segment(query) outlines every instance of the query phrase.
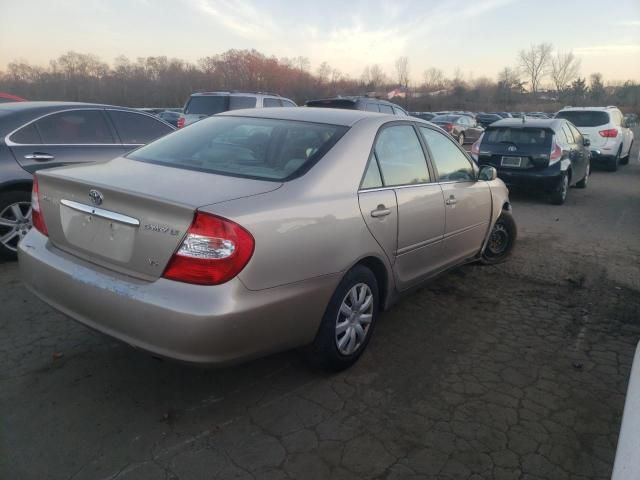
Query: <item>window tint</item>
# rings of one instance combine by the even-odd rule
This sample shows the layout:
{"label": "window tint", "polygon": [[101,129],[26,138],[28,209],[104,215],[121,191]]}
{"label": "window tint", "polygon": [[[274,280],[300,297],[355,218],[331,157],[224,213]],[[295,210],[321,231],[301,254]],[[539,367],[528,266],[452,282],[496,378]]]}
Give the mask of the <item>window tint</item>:
{"label": "window tint", "polygon": [[604,125],[609,123],[609,113],[602,111],[561,111],[557,113],[556,118],[561,118],[566,119],[578,127],[591,127]]}
{"label": "window tint", "polygon": [[372,154],[368,164],[367,170],[363,179],[361,187],[362,189],[377,188],[383,186],[382,180],[378,164],[374,154]]}
{"label": "window tint", "polygon": [[452,140],[443,134],[427,128],[421,127],[420,131],[431,152],[433,161],[438,172],[439,181],[475,181],[475,176],[473,168],[469,161]]}
{"label": "window tint", "polygon": [[385,113],[394,114],[393,109],[391,106],[382,104],[379,104],[379,110],[381,113]]}
{"label": "window tint", "polygon": [[40,136],[34,123],[31,123],[18,131],[11,136],[10,140],[16,143],[25,144],[40,144],[41,140]]}
{"label": "window tint", "polygon": [[551,146],[552,131],[542,128],[535,128],[529,127],[521,128],[499,127],[488,127],[485,131],[482,142],[484,144],[489,144],[512,143],[518,146],[530,145],[537,146]]}
{"label": "window tint", "polygon": [[115,143],[113,137],[101,110],[75,110],[50,115],[39,120],[35,123],[44,144],[111,144]]}
{"label": "window tint", "polygon": [[297,107],[297,106],[294,102],[284,99],[281,100],[284,107]]}
{"label": "window tint", "polygon": [[384,128],[379,135],[375,147],[375,153],[379,162],[384,184],[389,186],[424,183],[429,181],[429,175],[425,158],[418,138],[412,126],[408,125],[400,125]]}
{"label": "window tint", "polygon": [[198,95],[190,97],[190,98],[184,110],[184,114],[212,115],[226,111],[229,109],[229,96],[225,95]]}
{"label": "window tint", "polygon": [[229,98],[229,110],[233,110],[249,108],[256,108],[256,97],[231,96]]}
{"label": "window tint", "polygon": [[127,156],[132,159],[217,174],[269,180],[285,180],[305,171],[318,161],[342,136],[349,129],[341,126],[259,118],[214,116],[198,122],[137,150]]}
{"label": "window tint", "polygon": [[366,110],[369,111],[378,112],[380,111],[377,104],[375,103],[371,103],[371,102],[366,104]]}
{"label": "window tint", "polygon": [[111,118],[119,135],[120,139],[123,144],[132,144],[136,145],[145,144],[150,142],[173,131],[170,127],[163,123],[156,120],[152,117],[145,115],[129,112],[112,110],[108,110],[108,114]]}
{"label": "window tint", "polygon": [[267,108],[276,107],[280,107],[282,106],[282,102],[278,99],[272,98],[264,98],[263,101],[263,107]]}

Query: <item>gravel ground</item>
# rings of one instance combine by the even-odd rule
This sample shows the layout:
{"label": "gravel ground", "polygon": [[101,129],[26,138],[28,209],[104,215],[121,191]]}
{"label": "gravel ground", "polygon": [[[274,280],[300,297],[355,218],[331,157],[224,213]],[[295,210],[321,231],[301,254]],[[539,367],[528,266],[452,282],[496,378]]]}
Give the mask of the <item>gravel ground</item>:
{"label": "gravel ground", "polygon": [[552,206],[536,195],[513,192],[512,199],[521,237],[511,261],[496,267],[467,266],[440,277],[384,314],[366,354],[355,367],[336,376],[310,370],[293,351],[224,370],[197,369],[157,360],[85,328],[55,312],[23,289],[14,263],[0,264],[0,479],[164,479],[239,478],[276,479],[428,478],[567,479],[610,478],[632,356],[640,335],[640,166],[636,147],[630,165],[615,173],[595,171],[587,190],[571,189],[566,206]]}

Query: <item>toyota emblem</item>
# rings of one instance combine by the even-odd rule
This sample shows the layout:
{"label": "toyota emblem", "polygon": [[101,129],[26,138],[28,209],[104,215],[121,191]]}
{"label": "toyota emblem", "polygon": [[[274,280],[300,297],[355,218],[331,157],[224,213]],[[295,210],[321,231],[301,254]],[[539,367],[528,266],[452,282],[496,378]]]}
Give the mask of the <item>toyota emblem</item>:
{"label": "toyota emblem", "polygon": [[97,190],[93,189],[92,188],[89,192],[89,196],[93,204],[97,206],[102,204],[104,198],[102,194],[102,193]]}
{"label": "toyota emblem", "polygon": [[508,151],[513,152],[514,152],[518,149],[517,148],[516,146],[509,146],[508,149]]}

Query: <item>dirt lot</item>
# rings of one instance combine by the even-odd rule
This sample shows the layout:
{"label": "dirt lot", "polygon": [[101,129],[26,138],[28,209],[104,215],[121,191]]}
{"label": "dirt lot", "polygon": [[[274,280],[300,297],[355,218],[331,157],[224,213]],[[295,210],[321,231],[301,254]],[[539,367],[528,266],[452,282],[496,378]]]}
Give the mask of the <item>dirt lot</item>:
{"label": "dirt lot", "polygon": [[587,190],[571,189],[566,206],[551,206],[533,194],[513,194],[514,213],[520,229],[520,240],[512,261],[497,267],[467,266],[439,278],[383,315],[367,352],[353,369],[331,377],[311,370],[292,351],[226,370],[202,370],[160,361],[90,331],[50,309],[22,288],[15,264],[0,264],[0,479],[84,479],[319,478],[429,478],[564,479],[609,478],[611,471],[631,361],[640,330],[640,164],[636,148],[630,165],[615,173],[595,171]]}

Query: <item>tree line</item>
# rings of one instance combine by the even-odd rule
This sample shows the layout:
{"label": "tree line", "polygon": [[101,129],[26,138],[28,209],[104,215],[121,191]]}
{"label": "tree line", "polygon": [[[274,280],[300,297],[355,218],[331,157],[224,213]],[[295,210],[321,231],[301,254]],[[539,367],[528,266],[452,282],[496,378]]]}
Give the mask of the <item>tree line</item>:
{"label": "tree line", "polygon": [[300,104],[309,99],[340,95],[372,93],[383,96],[394,90],[401,97],[394,100],[411,110],[430,111],[446,109],[482,110],[553,110],[563,105],[616,104],[629,111],[640,111],[640,85],[632,81],[605,86],[602,74],[594,73],[588,79],[580,77],[580,60],[571,52],[554,52],[552,44],[541,43],[519,52],[515,65],[501,70],[495,79],[465,75],[458,67],[449,78],[439,68],[431,67],[423,72],[419,81],[412,81],[409,57],[396,58],[394,72],[388,73],[378,64],[369,64],[358,78],[349,77],[325,61],[313,70],[307,57],[281,58],[265,55],[255,50],[229,50],[223,53],[201,58],[195,63],[164,56],[139,57],[135,61],[120,55],[111,66],[95,55],[70,51],[50,61],[47,67],[36,66],[24,61],[11,61],[4,72],[0,72],[0,90],[35,100],[86,101],[137,107],[181,107],[192,92],[207,90],[237,90],[274,92],[290,98]]}

